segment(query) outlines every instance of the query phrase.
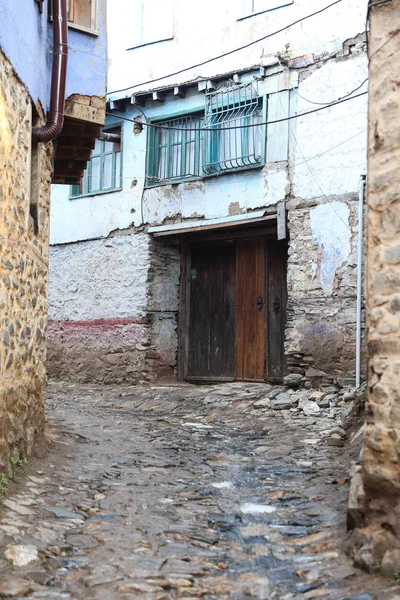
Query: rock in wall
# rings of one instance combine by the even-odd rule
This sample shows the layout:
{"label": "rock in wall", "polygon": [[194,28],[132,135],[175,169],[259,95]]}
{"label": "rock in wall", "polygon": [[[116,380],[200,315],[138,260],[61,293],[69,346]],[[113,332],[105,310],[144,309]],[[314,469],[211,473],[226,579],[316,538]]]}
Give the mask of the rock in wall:
{"label": "rock in wall", "polygon": [[[47,310],[47,279],[50,183],[52,144],[38,145],[36,149],[36,162],[31,164],[31,146],[32,108],[30,98],[6,58],[0,51],[0,257],[0,320],[1,324],[0,345],[0,472],[7,474],[10,470],[10,457],[16,460],[29,456],[43,435],[44,419],[44,405]],[[35,197],[34,218],[30,215],[30,207]]]}

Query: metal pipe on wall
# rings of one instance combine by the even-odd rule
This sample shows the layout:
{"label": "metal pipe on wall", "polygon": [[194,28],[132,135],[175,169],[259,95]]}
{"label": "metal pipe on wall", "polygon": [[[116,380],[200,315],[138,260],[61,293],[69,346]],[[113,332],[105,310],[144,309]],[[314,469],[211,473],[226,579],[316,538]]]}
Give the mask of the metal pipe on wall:
{"label": "metal pipe on wall", "polygon": [[48,121],[44,126],[37,128],[33,128],[32,135],[33,142],[48,142],[54,140],[60,133],[63,127],[64,115],[64,108],[66,81],[68,54],[68,23],[67,0],[52,0],[53,34],[53,58],[51,87],[50,108]]}
{"label": "metal pipe on wall", "polygon": [[120,143],[121,141],[121,134],[116,134],[103,131],[100,132],[99,140],[107,142]]}
{"label": "metal pipe on wall", "polygon": [[362,175],[360,180],[359,191],[358,222],[358,250],[357,273],[357,305],[356,328],[356,388],[360,387],[361,379],[361,327],[362,305],[362,271],[363,249],[363,222],[364,204],[366,180],[366,176]]}

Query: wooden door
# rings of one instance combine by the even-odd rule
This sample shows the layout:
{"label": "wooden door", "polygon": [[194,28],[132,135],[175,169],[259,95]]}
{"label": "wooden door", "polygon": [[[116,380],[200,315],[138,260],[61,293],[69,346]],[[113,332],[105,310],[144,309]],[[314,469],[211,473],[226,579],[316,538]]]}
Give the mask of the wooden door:
{"label": "wooden door", "polygon": [[268,381],[275,383],[281,382],[283,377],[286,373],[286,363],[284,351],[284,338],[286,321],[287,288],[286,283],[287,261],[287,244],[286,240],[280,241],[270,238],[267,244],[267,320],[268,342],[268,354],[267,377]]}
{"label": "wooden door", "polygon": [[187,378],[193,380],[209,379],[207,380],[233,379],[235,374],[235,290],[236,268],[236,252],[234,243],[192,248],[189,274],[190,298]]}
{"label": "wooden door", "polygon": [[263,238],[253,240],[238,240],[237,245],[236,319],[236,379],[264,381],[265,373],[265,243]]}

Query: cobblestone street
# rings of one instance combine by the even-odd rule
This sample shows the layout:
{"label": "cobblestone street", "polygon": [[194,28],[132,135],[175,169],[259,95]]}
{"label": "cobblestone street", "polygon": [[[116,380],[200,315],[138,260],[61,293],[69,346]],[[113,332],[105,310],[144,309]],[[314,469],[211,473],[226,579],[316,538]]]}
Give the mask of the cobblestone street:
{"label": "cobblestone street", "polygon": [[346,447],[326,445],[324,433],[338,423],[337,409],[327,407],[317,416],[307,416],[296,407],[277,410],[266,396],[273,388],[260,384],[227,384],[220,386],[99,387],[63,383],[49,385],[47,413],[50,448],[44,459],[34,459],[16,490],[5,499],[0,521],[1,557],[0,597],[105,600],[136,598],[156,600],[207,598],[313,599],[392,600],[400,597],[400,589],[394,582],[356,570],[343,552],[348,484],[348,461]]}

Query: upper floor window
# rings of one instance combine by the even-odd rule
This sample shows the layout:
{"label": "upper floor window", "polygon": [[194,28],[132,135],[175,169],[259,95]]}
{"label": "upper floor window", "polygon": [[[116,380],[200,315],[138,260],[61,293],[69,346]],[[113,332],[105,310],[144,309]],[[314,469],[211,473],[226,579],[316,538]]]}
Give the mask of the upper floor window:
{"label": "upper floor window", "polygon": [[264,124],[266,115],[265,102],[259,97],[252,83],[234,87],[229,86],[206,96],[206,113],[188,115],[181,118],[155,123],[156,127],[151,127],[148,134],[148,145],[146,183],[149,187],[189,178],[204,177],[263,165],[265,160],[266,129]]}
{"label": "upper floor window", "polygon": [[[80,185],[71,186],[71,196],[74,197],[84,195],[106,192],[120,189],[122,186],[122,171],[121,148],[121,143],[97,140],[84,176]],[[112,133],[121,134],[120,128],[119,128],[108,129],[107,132]]]}
{"label": "upper floor window", "polygon": [[204,114],[193,114],[181,118],[155,123],[156,127],[149,127],[148,142],[147,163],[146,182],[148,186],[155,185],[160,185],[160,183],[194,177],[199,177],[202,173],[202,142],[204,135],[200,129],[204,123]]}
{"label": "upper floor window", "polygon": [[127,40],[127,45],[128,49],[132,49],[157,42],[172,39],[174,35],[174,27],[173,0],[131,0],[130,5],[126,8],[129,12],[129,21],[131,25],[129,29],[129,37]]}
{"label": "upper floor window", "polygon": [[[68,0],[68,22],[70,27],[93,34],[98,34],[98,24],[97,20],[98,0]],[[51,19],[51,3],[49,3],[49,13]]]}
{"label": "upper floor window", "polygon": [[264,12],[285,6],[293,4],[294,0],[242,0],[242,14],[241,18],[245,18],[251,16]]}

